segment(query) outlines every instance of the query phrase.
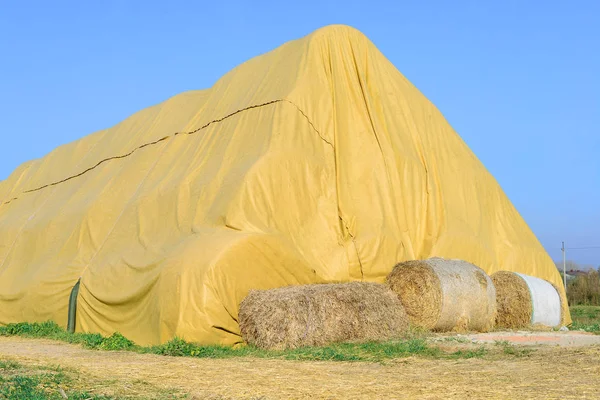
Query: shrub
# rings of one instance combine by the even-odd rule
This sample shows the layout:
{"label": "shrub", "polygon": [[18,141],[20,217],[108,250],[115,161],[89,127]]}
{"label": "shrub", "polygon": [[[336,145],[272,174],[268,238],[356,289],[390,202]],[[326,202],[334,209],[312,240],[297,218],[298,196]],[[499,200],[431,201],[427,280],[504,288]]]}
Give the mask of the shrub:
{"label": "shrub", "polygon": [[567,294],[569,305],[600,305],[600,277],[597,271],[592,270],[587,274],[578,276],[567,284]]}

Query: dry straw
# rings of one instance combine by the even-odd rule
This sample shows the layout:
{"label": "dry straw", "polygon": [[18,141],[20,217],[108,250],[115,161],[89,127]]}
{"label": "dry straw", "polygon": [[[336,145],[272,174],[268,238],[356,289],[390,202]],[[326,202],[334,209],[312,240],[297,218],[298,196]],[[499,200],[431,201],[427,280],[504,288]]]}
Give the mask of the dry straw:
{"label": "dry straw", "polygon": [[522,328],[530,325],[532,320],[533,308],[531,294],[529,289],[524,279],[514,272],[502,271],[494,273],[491,277],[492,281],[495,285],[497,297],[497,311],[496,326],[503,328]]}
{"label": "dry straw", "polygon": [[391,289],[397,294],[405,308],[410,321],[413,325],[438,331],[467,331],[471,330],[480,331],[487,331],[492,329],[495,321],[496,307],[496,294],[494,286],[491,280],[483,270],[465,261],[436,258],[425,260],[409,261],[397,264],[385,280]]}
{"label": "dry straw", "polygon": [[395,294],[386,286],[381,284],[361,282],[338,284],[318,284],[286,287],[268,290],[252,290],[240,305],[239,316],[239,323],[242,336],[246,342],[261,348],[279,350],[310,346],[319,346],[337,342],[359,342],[388,340],[402,336],[408,329],[408,319],[402,305]]}

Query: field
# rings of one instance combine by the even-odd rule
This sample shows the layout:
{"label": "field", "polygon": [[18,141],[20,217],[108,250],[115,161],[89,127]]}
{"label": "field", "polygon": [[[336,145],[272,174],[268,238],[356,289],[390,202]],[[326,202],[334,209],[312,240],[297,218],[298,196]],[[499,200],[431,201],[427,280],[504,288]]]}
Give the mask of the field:
{"label": "field", "polygon": [[[470,335],[435,335],[419,332],[400,342],[340,345],[283,352],[268,352],[250,348],[233,349],[197,346],[176,339],[162,346],[140,348],[118,334],[105,339],[98,335],[68,334],[52,324],[22,324],[0,328],[0,399],[180,399],[184,399],[373,398],[545,398],[595,398],[600,391],[600,345],[572,346],[522,346],[499,340],[489,343],[475,342]],[[574,327],[591,332],[580,337],[600,339],[594,332],[600,334],[600,307],[580,306],[572,308]]]}
{"label": "field", "polygon": [[570,309],[572,315],[573,321],[572,329],[581,329],[590,332],[595,332],[600,334],[600,306],[575,306]]}

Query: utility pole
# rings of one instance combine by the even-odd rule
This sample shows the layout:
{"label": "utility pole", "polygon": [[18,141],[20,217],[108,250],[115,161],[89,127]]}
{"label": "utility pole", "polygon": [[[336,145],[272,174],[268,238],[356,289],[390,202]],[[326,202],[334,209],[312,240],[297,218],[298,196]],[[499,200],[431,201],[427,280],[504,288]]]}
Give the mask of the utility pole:
{"label": "utility pole", "polygon": [[567,289],[566,270],[566,253],[565,244],[563,240],[562,244],[562,248],[561,248],[563,255],[563,274],[564,282],[565,294]]}

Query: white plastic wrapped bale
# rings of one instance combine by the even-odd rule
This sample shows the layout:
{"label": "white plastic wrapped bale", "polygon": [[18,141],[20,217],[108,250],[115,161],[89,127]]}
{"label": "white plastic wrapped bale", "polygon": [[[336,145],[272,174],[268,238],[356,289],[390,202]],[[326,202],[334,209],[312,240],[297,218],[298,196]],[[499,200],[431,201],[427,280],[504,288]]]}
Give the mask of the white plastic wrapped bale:
{"label": "white plastic wrapped bale", "polygon": [[497,313],[496,326],[506,328],[519,328],[539,324],[551,327],[560,326],[563,320],[563,302],[557,289],[549,282],[539,278],[524,274],[506,271],[500,271],[493,274],[491,278],[496,288],[497,298]]}
{"label": "white plastic wrapped bale", "polygon": [[517,273],[526,283],[530,291],[532,303],[532,324],[540,324],[552,327],[560,326],[561,321],[561,302],[559,294],[552,284],[542,279],[519,273]]}

